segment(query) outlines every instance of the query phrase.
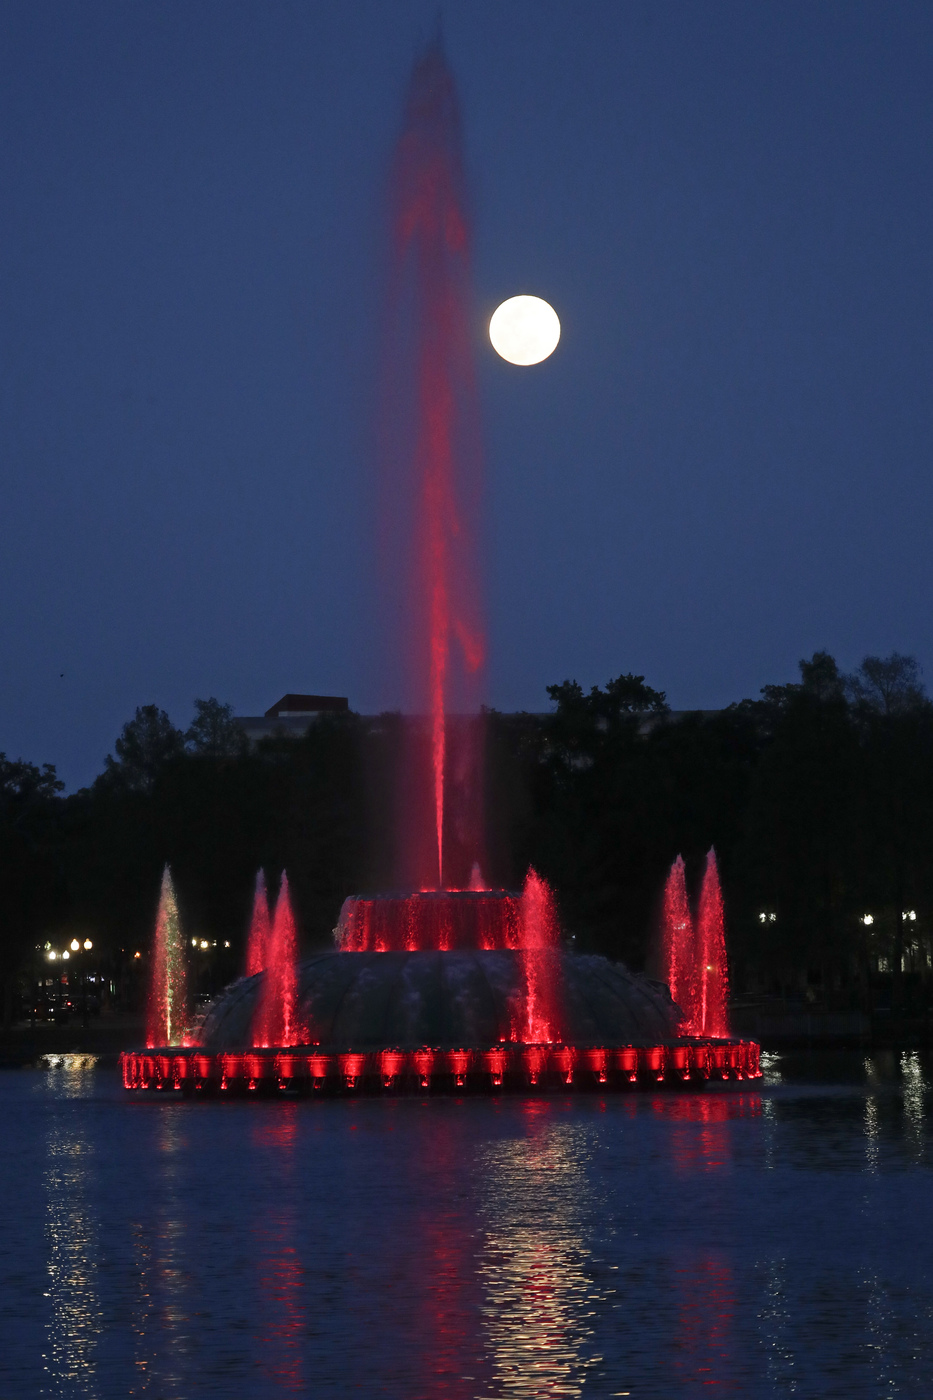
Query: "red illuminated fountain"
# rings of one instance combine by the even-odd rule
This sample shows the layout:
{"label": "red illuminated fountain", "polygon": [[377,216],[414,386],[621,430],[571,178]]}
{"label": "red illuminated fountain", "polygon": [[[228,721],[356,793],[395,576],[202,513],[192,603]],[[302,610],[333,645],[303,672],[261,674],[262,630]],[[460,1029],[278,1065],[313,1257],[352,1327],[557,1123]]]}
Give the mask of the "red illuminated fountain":
{"label": "red illuminated fountain", "polygon": [[267,965],[267,958],[272,929],[264,870],[260,870],[257,874],[253,908],[248,938],[245,972],[247,976],[252,976],[264,971]]}
{"label": "red illuminated fountain", "polygon": [[696,920],[691,913],[687,893],[684,862],[679,855],[674,863],[665,886],[662,915],[662,948],[665,977],[673,998],[684,1012],[684,1028],[697,1036],[728,1037],[728,980],[722,895],[715,852],[712,848],[708,853]]}
{"label": "red illuminated fountain", "polygon": [[487,650],[479,605],[475,540],[481,470],[471,349],[470,247],[456,93],[444,55],[436,43],[415,64],[393,167],[389,370],[385,413],[387,537],[383,542],[406,623],[402,647],[411,707],[399,769],[395,824],[397,893],[347,897],[335,933],[336,949],[297,961],[295,927],[284,874],[271,925],[263,877],[257,881],[245,976],[211,1005],[188,1050],[164,1036],[163,1048],[123,1056],[126,1087],[235,1091],[337,1091],[557,1086],[580,1088],[756,1076],[759,1047],[727,1037],[722,903],[712,854],[696,929],[689,911],[682,861],[674,868],[665,901],[671,988],[598,957],[572,954],[562,947],[553,892],[533,869],[520,892],[485,888],[481,691]]}
{"label": "red illuminated fountain", "polygon": [[259,997],[252,1028],[253,1045],[264,1047],[295,1045],[300,1037],[297,1013],[297,942],[295,922],[289,895],[287,875],[283,873],[270,934],[268,938],[266,959],[259,984]]}

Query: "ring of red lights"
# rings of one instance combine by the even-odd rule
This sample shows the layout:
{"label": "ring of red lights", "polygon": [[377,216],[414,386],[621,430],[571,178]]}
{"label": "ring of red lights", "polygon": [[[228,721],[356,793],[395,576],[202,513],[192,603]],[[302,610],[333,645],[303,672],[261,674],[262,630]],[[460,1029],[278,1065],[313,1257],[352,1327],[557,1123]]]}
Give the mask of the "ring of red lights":
{"label": "ring of red lights", "polygon": [[209,1093],[380,1093],[411,1090],[443,1092],[565,1088],[599,1090],[760,1078],[760,1046],[753,1041],[691,1039],[669,1044],[646,1046],[495,1045],[485,1048],[384,1048],[365,1052],[349,1050],[330,1052],[320,1047],[291,1047],[212,1053],[198,1047],[167,1047],[125,1052],[121,1058],[125,1089]]}

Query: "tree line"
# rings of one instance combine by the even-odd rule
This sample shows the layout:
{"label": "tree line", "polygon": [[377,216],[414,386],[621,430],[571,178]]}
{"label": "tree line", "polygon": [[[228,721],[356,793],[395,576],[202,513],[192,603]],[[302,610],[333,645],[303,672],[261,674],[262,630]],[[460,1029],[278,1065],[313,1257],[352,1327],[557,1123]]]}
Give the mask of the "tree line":
{"label": "tree line", "polygon": [[[800,679],[714,713],[671,714],[664,694],[630,673],[585,691],[574,680],[551,686],[548,715],[486,713],[486,792],[493,881],[516,885],[531,864],[556,888],[565,934],[576,946],[644,966],[667,870],[679,852],[696,880],[710,845],[716,848],[725,891],[732,981],[738,995],[804,996],[840,1006],[865,1006],[881,995],[908,1009],[926,1004],[933,974],[933,708],[910,656],[868,657],[852,676],[822,651],[800,665]],[[141,706],[125,726],[95,783],[66,796],[53,767],[0,757],[0,976],[5,1019],[50,946],[88,937],[110,968],[125,968],[148,944],[162,868],[172,866],[186,932],[210,948],[211,978],[222,981],[238,972],[256,871],[262,865],[273,883],[286,868],[306,946],[326,945],[346,894],[389,884],[386,814],[394,809],[387,790],[404,718],[387,714],[376,721],[352,713],[321,716],[301,738],[276,733],[251,747],[226,704],[197,700],[192,725],[182,731],[156,705]]]}

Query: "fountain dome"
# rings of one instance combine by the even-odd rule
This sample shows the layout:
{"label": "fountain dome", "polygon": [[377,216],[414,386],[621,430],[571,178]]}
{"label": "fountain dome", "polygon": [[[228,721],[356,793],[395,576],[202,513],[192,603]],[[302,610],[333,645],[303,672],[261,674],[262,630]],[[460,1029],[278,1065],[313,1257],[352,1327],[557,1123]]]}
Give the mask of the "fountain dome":
{"label": "fountain dome", "polygon": [[[386,1046],[409,1049],[427,1045],[439,1047],[486,1046],[517,1040],[526,988],[521,952],[510,949],[483,950],[358,952],[331,951],[305,958],[298,965],[296,1019],[301,1043],[339,1051],[372,1051]],[[665,985],[633,973],[603,957],[555,950],[538,955],[549,962],[553,986],[559,989],[556,1017],[559,1041],[575,1045],[653,1044],[678,1038],[682,1016]],[[210,1006],[196,1037],[207,1051],[244,1050],[252,1045],[251,1028],[262,981],[262,974],[236,982]]]}

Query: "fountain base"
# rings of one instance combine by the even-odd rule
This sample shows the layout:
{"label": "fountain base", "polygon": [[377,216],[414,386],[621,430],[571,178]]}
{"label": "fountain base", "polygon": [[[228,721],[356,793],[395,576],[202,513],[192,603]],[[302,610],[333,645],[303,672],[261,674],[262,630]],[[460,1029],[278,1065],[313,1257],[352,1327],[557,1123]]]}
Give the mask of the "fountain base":
{"label": "fountain base", "polygon": [[365,1052],[314,1046],[253,1049],[243,1052],[210,1053],[203,1048],[170,1047],[127,1052],[121,1057],[125,1089],[205,1094],[296,1094],[317,1095],[407,1093],[487,1093],[501,1091],[567,1090],[599,1092],[760,1078],[760,1046],[747,1040],[686,1038],[664,1045],[595,1046],[500,1044],[482,1048],[444,1048],[424,1046],[413,1050],[388,1048]]}

